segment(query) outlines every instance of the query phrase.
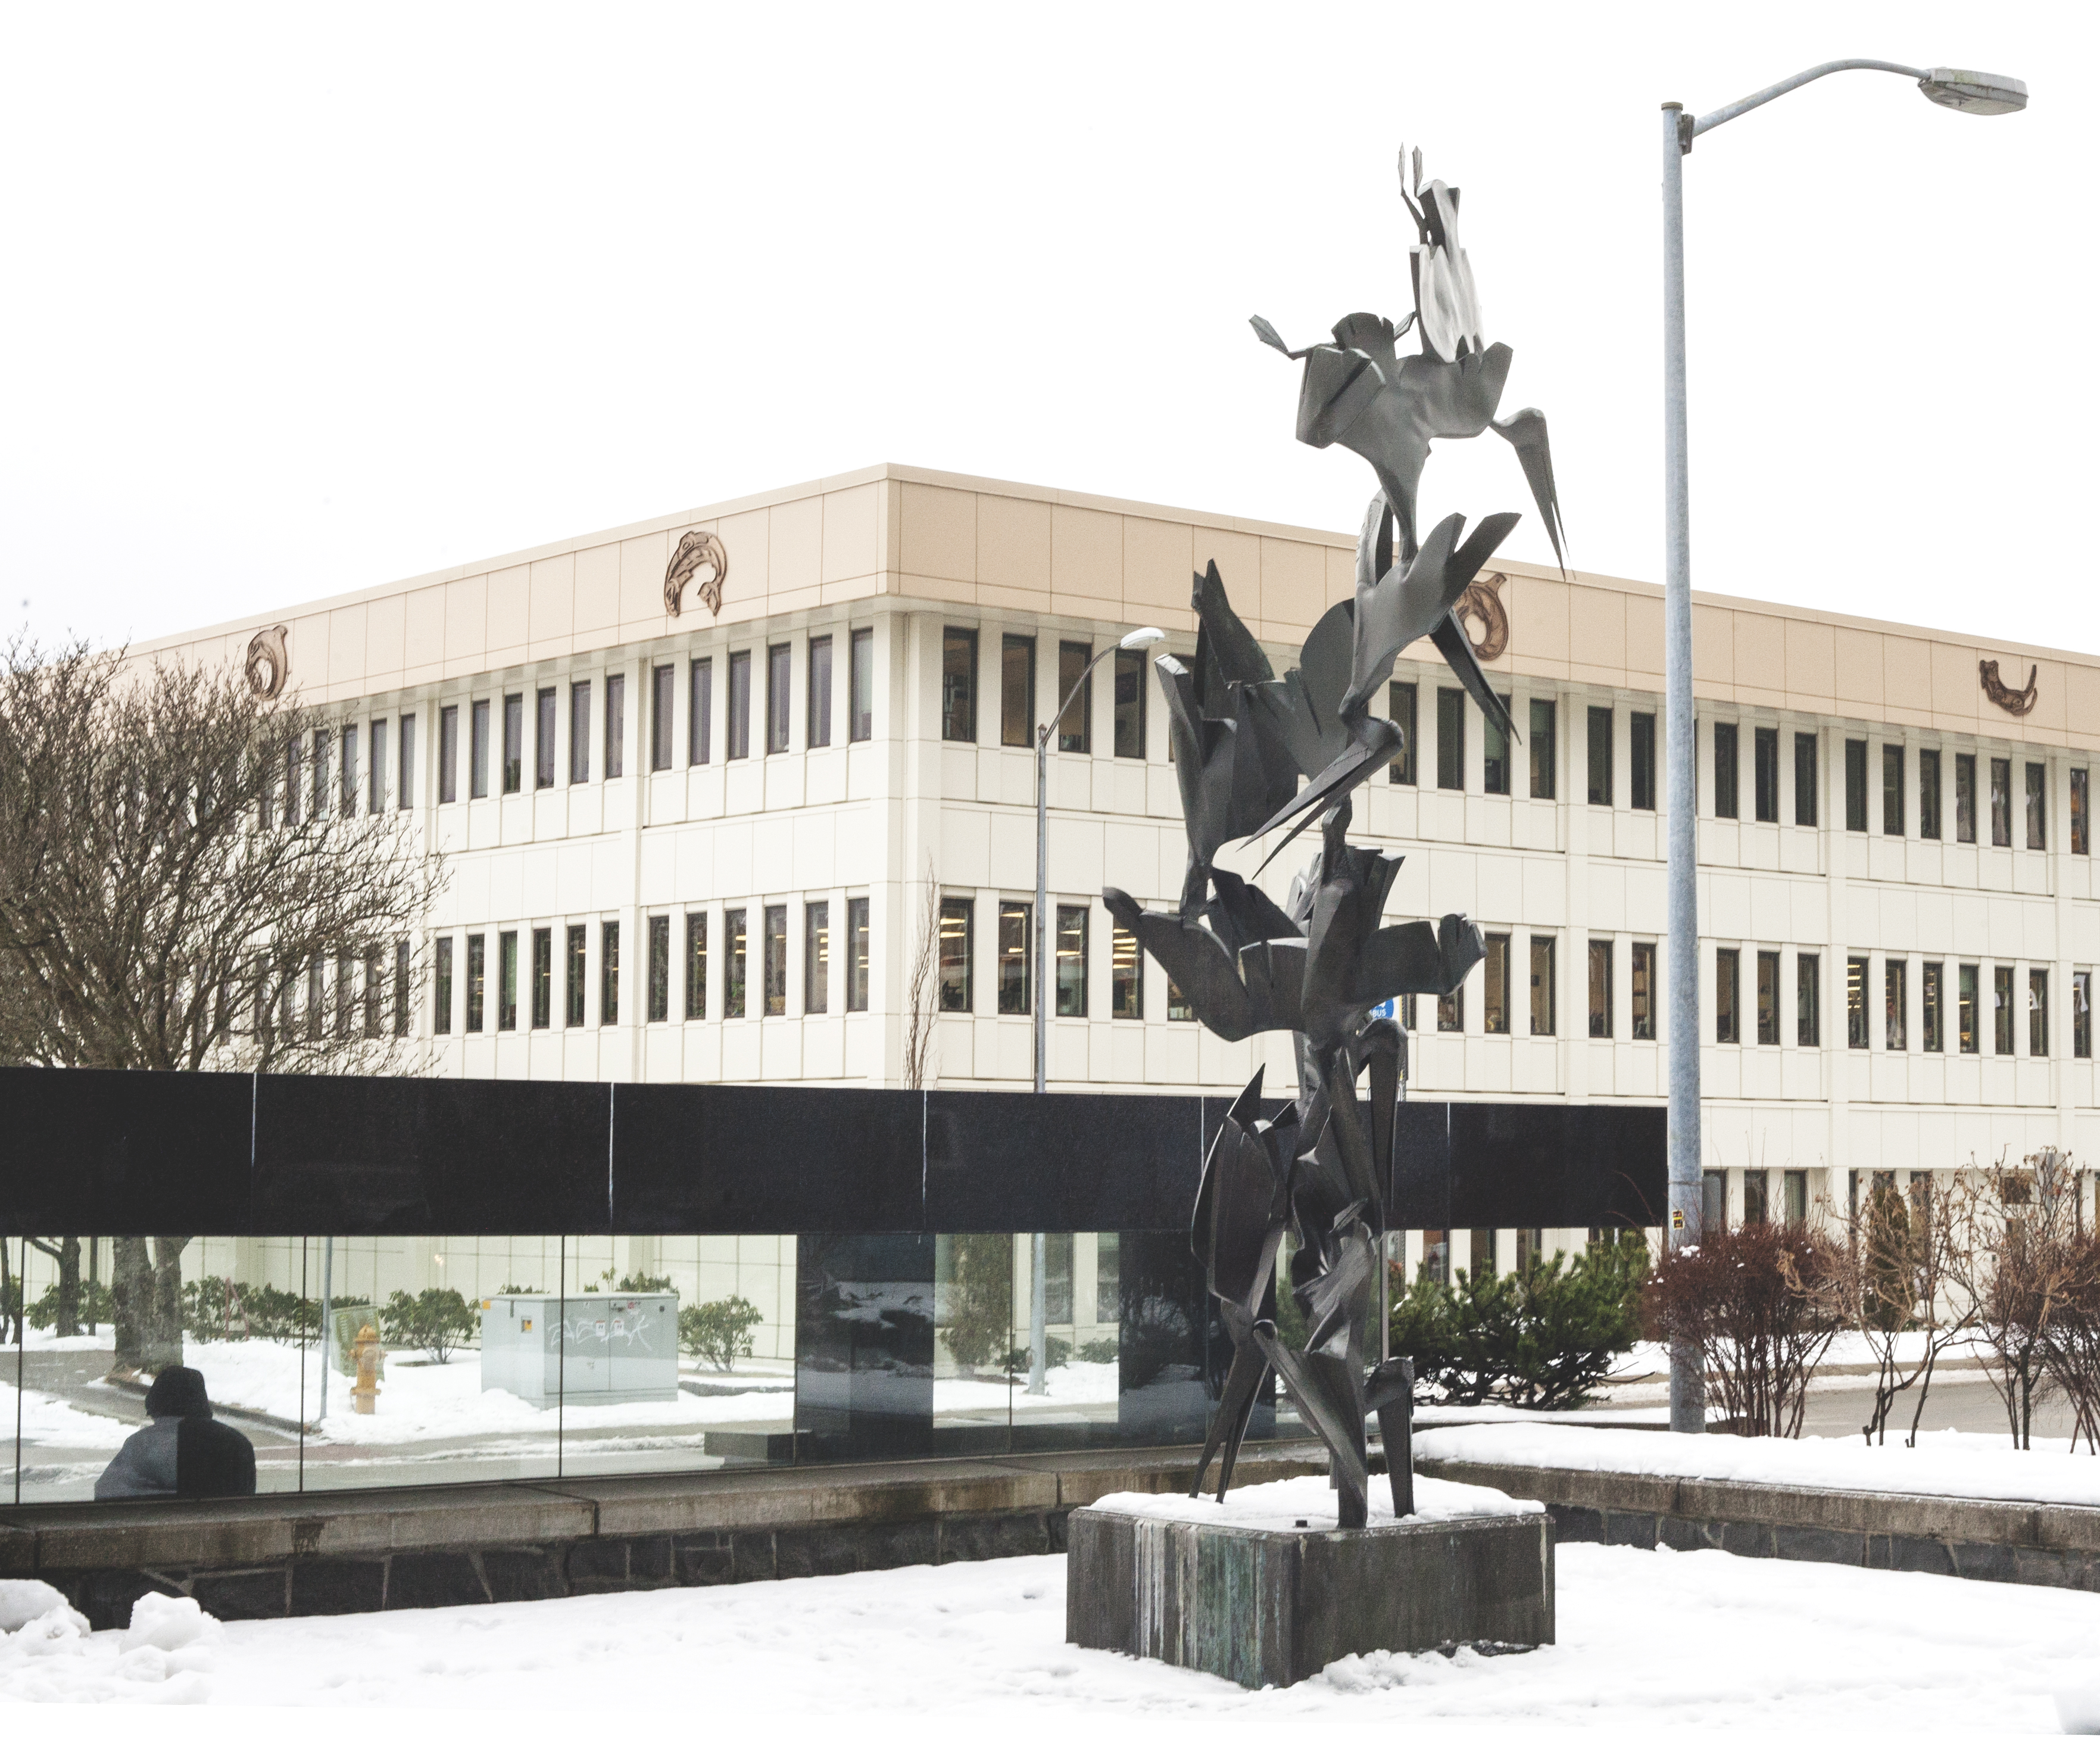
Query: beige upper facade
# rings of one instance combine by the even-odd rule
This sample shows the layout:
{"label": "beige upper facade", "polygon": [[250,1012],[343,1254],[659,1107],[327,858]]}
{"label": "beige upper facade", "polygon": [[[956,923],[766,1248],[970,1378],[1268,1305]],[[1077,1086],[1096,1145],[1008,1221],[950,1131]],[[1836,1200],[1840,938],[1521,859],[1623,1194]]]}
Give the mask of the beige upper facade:
{"label": "beige upper facade", "polygon": [[[307,700],[323,704],[655,640],[695,626],[692,589],[676,617],[664,605],[665,569],[682,534],[704,528],[721,538],[731,566],[717,622],[722,628],[881,596],[1084,620],[1190,629],[1189,576],[1215,560],[1242,616],[1261,640],[1294,645],[1353,586],[1354,536],[888,464],[140,644],[134,652],[240,664],[256,629],[285,624],[292,680]],[[1775,604],[1694,594],[1695,694],[1702,699],[2090,751],[2100,748],[2100,655],[1970,638]],[[1663,682],[1662,589],[1647,583],[1502,562],[1510,640],[1490,673],[1654,692]],[[1985,695],[1978,666],[1996,660],[2008,689],[2023,690],[2032,668],[2039,695],[2025,717],[2009,715]]]}

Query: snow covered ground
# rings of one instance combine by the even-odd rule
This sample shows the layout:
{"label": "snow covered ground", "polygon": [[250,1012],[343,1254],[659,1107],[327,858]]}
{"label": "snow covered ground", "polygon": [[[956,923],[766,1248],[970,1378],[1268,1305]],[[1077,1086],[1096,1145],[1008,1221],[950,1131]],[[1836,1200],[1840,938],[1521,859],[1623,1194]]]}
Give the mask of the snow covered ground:
{"label": "snow covered ground", "polygon": [[[1065,1568],[1061,1556],[505,1606],[228,1624],[176,1644],[136,1644],[121,1631],[0,1647],[0,1700],[443,1710],[405,1734],[484,1732],[492,1712],[550,1715],[558,1710],[593,1729],[660,1708],[724,1735],[813,1735],[820,1723],[854,1735],[963,1735],[960,1721],[996,1726],[998,1736],[1150,1733],[1163,1721],[1272,1724],[1317,1719],[1326,1733],[1439,1725],[1520,1735],[1558,1726],[1657,1736],[1688,1727],[1901,1736],[2049,1733],[2058,1729],[2054,1695],[2100,1681],[2100,1596],[1839,1567],[1580,1545],[1559,1554],[1559,1645],[1511,1657],[1371,1655],[1287,1691],[1252,1692],[1202,1675],[1064,1644]],[[273,1731],[330,1738],[370,1736],[371,1713],[271,1720]],[[242,1735],[207,1713],[154,1718],[152,1735]],[[93,1736],[139,1736],[143,1716],[107,1713]],[[184,1632],[171,1616],[157,1618],[165,1641]],[[65,1733],[81,1736],[85,1714],[69,1715]]]}
{"label": "snow covered ground", "polygon": [[2006,1437],[1949,1431],[1921,1433],[1916,1449],[1905,1448],[1893,1432],[1885,1445],[1868,1446],[1860,1436],[1790,1440],[1714,1434],[1690,1437],[1627,1429],[1568,1426],[1533,1420],[1423,1429],[1414,1440],[1417,1458],[1736,1480],[1805,1487],[2100,1506],[2100,1460],[2083,1451],[2071,1454],[2067,1440],[2036,1441],[2031,1451],[2012,1450]]}

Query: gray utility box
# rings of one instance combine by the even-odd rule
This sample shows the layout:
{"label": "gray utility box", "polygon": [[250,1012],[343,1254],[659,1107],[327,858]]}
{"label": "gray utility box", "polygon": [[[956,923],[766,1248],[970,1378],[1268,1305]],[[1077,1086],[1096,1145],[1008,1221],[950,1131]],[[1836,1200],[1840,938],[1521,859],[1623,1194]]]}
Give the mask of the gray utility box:
{"label": "gray utility box", "polygon": [[482,1388],[505,1390],[535,1405],[552,1407],[563,1397],[576,1405],[670,1401],[678,1397],[677,1294],[510,1295],[481,1300]]}

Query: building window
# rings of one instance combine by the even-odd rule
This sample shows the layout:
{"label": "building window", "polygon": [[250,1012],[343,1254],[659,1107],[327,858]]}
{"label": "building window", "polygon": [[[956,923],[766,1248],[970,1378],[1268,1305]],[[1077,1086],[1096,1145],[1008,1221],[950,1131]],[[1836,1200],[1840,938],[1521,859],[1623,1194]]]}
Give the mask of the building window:
{"label": "building window", "polygon": [[2011,763],[2010,759],[1992,759],[1989,763],[1992,845],[2009,848],[2012,841],[2011,810]]}
{"label": "building window", "polygon": [[725,1018],[743,1018],[748,1013],[747,983],[747,935],[746,910],[737,908],[725,911],[725,948],[726,974],[723,1012]]}
{"label": "building window", "polygon": [[439,779],[440,803],[456,803],[457,796],[458,731],[458,706],[448,705],[441,709]]}
{"label": "building window", "polygon": [[487,698],[473,701],[470,708],[470,798],[483,799],[489,795],[491,720],[491,703]]}
{"label": "building window", "polygon": [[744,759],[749,755],[751,691],[751,652],[748,650],[732,651],[729,656],[727,708],[727,759],[733,760]]}
{"label": "building window", "polygon": [[1962,964],[1958,966],[1957,985],[1957,1020],[1959,1050],[1962,1054],[1974,1055],[1980,1052],[1979,991],[1980,971],[1979,964]]}
{"label": "building window", "polygon": [[1613,801],[1612,740],[1612,711],[1608,708],[1590,706],[1587,711],[1588,735],[1587,752],[1587,802],[1593,805],[1610,806]]}
{"label": "building window", "polygon": [[792,664],[792,646],[788,644],[774,644],[767,648],[767,729],[765,750],[768,755],[788,752],[789,748]]}
{"label": "building window", "polygon": [[585,783],[590,779],[592,723],[591,683],[586,680],[571,683],[571,704],[569,780],[571,784]]}
{"label": "building window", "polygon": [[407,940],[399,940],[395,946],[393,994],[393,1035],[397,1037],[405,1037],[410,1033],[410,947]]}
{"label": "building window", "polygon": [[689,766],[704,766],[711,761],[712,697],[712,660],[711,656],[693,660],[689,665]]}
{"label": "building window", "polygon": [[683,1016],[688,1021],[705,1019],[707,1000],[708,933],[708,915],[703,910],[686,913],[685,929],[685,973]]}
{"label": "building window", "polygon": [[828,635],[812,637],[808,644],[808,693],[806,701],[806,747],[810,748],[824,748],[831,745],[833,699],[832,664],[832,638]]}
{"label": "building window", "polygon": [[2010,1056],[2014,1052],[2014,970],[2010,965],[1995,965],[1993,970],[1994,1052],[2000,1057]]}
{"label": "building window", "polygon": [[1796,733],[1794,736],[1794,805],[1796,825],[1813,827],[1819,823],[1817,736],[1812,733]]}
{"label": "building window", "polygon": [[997,967],[997,1009],[999,1014],[1026,1015],[1031,1012],[1032,952],[1031,948],[1032,912],[1027,903],[1001,902],[998,912]]}
{"label": "building window", "polygon": [[1636,1040],[1655,1039],[1655,969],[1657,947],[1653,942],[1637,941],[1630,945],[1630,1038]]}
{"label": "building window", "polygon": [[1727,1202],[1727,1177],[1725,1171],[1709,1169],[1701,1172],[1701,1230],[1718,1233],[1725,1228]]}
{"label": "building window", "polygon": [[324,821],[329,814],[329,761],[330,734],[324,730],[317,730],[313,735],[311,745],[311,789],[309,797],[309,820],[315,822]]}
{"label": "building window", "polygon": [[2046,765],[2028,761],[2025,766],[2025,784],[2027,847],[2032,850],[2046,850],[2045,783],[2046,780]]}
{"label": "building window", "polygon": [[616,920],[601,923],[601,991],[600,1026],[615,1025],[618,1021],[620,1004],[620,924]]}
{"label": "building window", "polygon": [[605,683],[605,717],[603,735],[603,775],[608,780],[624,777],[624,673],[608,673]]}
{"label": "building window", "polygon": [[1737,775],[1738,772],[1737,728],[1734,723],[1716,721],[1711,728],[1714,790],[1714,814],[1717,818],[1734,819],[1738,816]]}
{"label": "building window", "polygon": [[2089,1059],[2092,1056],[2091,1004],[2091,970],[2080,969],[2074,972],[2071,979],[2072,1005],[2072,1049],[2074,1058]]}
{"label": "building window", "polygon": [[1402,736],[1401,751],[1388,766],[1389,783],[1414,785],[1418,781],[1416,755],[1417,717],[1417,687],[1414,683],[1394,682],[1388,684],[1388,707],[1390,717],[1401,730]]}
{"label": "building window", "polygon": [[1885,835],[1900,837],[1905,833],[1904,799],[1904,748],[1899,744],[1885,744],[1882,748],[1882,832]]}
{"label": "building window", "polygon": [[1783,1216],[1787,1227],[1798,1227],[1805,1223],[1807,1208],[1807,1177],[1806,1170],[1788,1170],[1783,1173]]}
{"label": "building window", "polygon": [[503,697],[502,792],[507,795],[522,792],[523,773],[523,693],[511,693]]}
{"label": "building window", "polygon": [[1754,815],[1758,822],[1777,823],[1779,812],[1779,734],[1777,729],[1759,727],[1754,730]]}
{"label": "building window", "polygon": [[570,1027],[582,1026],[585,1022],[586,930],[584,925],[571,925],[567,929],[566,941],[565,1025]]}
{"label": "building window", "polygon": [[943,632],[941,706],[942,739],[949,742],[976,743],[976,697],[977,636],[974,630],[948,626]]}
{"label": "building window", "polygon": [[1058,750],[1090,755],[1091,752],[1092,682],[1090,670],[1092,652],[1090,644],[1070,642],[1059,642],[1058,686],[1061,698],[1070,693],[1073,699],[1057,723]]}
{"label": "building window", "polygon": [[829,925],[829,905],[827,902],[805,902],[805,1014],[823,1014],[828,1012]]}
{"label": "building window", "polygon": [[1780,1019],[1779,1013],[1780,958],[1777,951],[1759,951],[1756,957],[1756,1005],[1757,1041],[1759,1045],[1779,1045]]}
{"label": "building window", "polygon": [[787,909],[784,904],[765,905],[763,911],[763,982],[764,1014],[770,1017],[786,1015],[788,979]]}
{"label": "building window", "polygon": [[1032,744],[1032,720],[1035,683],[1035,643],[1033,638],[1006,633],[1001,639],[1001,744],[1010,747],[1027,748]]}
{"label": "building window", "polygon": [[1511,983],[1511,977],[1510,934],[1489,933],[1485,936],[1485,955],[1482,973],[1484,999],[1483,1033],[1491,1035],[1507,1035],[1510,1031]]}
{"label": "building window", "polygon": [[552,929],[538,927],[532,931],[532,987],[531,1025],[534,1030],[546,1030],[551,1026],[552,964]]}
{"label": "building window", "polygon": [[1143,1018],[1143,997],[1142,954],[1136,935],[1118,924],[1112,925],[1111,982],[1111,1018],[1139,1020]]}
{"label": "building window", "polygon": [[1587,946],[1588,983],[1588,1033],[1592,1039],[1609,1039],[1613,1034],[1612,1007],[1613,951],[1612,940],[1592,938]]}
{"label": "building window", "polygon": [[368,814],[377,814],[385,810],[387,721],[375,718],[369,726],[369,744],[367,766],[367,810]]}
{"label": "building window", "polygon": [[1556,941],[1553,937],[1533,934],[1529,941],[1530,995],[1530,1033],[1534,1035],[1551,1035],[1557,1033]]}
{"label": "building window", "polygon": [[1870,960],[1863,956],[1849,956],[1846,960],[1847,1047],[1863,1050],[1869,1045],[1867,992]]}
{"label": "building window", "polygon": [[1885,960],[1885,1050],[1895,1052],[1907,1051],[1908,963],[1904,959],[1890,957]]}
{"label": "building window", "polygon": [[1820,1046],[1820,958],[1816,954],[1802,953],[1797,955],[1797,1044],[1808,1048]]}
{"label": "building window", "polygon": [[849,954],[849,974],[847,992],[848,1012],[865,1012],[868,1008],[870,973],[870,902],[867,897],[849,898],[847,903],[847,922]]}
{"label": "building window", "polygon": [[1462,1033],[1464,1027],[1463,1009],[1464,983],[1461,983],[1449,994],[1440,997],[1437,1002],[1436,1028],[1439,1033]]}
{"label": "building window", "polygon": [[1167,1017],[1169,1022],[1194,1022],[1195,1018],[1194,1008],[1169,975],[1167,983]]}
{"label": "building window", "polygon": [[1973,754],[1957,753],[1954,759],[1956,827],[1956,838],[1958,843],[1974,844],[1977,840],[1976,758]]}
{"label": "building window", "polygon": [[2045,969],[2031,968],[2028,973],[2028,1052],[2031,1057],[2043,1058],[2049,1057],[2048,1021],[2049,1009],[2049,971]]}
{"label": "building window", "polygon": [[[452,1029],[454,961],[454,941],[451,936],[442,936],[436,940],[433,983],[434,987],[433,1027],[435,1035],[449,1035]],[[287,984],[287,1010],[289,1017],[290,983]]]}
{"label": "building window", "polygon": [[1553,800],[1556,796],[1556,745],[1557,716],[1555,702],[1535,698],[1529,702],[1530,752],[1530,796],[1535,799]]}
{"label": "building window", "polygon": [[865,628],[852,631],[849,648],[849,739],[856,743],[871,739],[873,677],[873,629]]}
{"label": "building window", "polygon": [[518,1017],[518,933],[514,929],[499,933],[499,974],[497,1030],[506,1031],[516,1030]]}
{"label": "building window", "polygon": [[1440,687],[1437,693],[1437,783],[1440,789],[1462,792],[1464,788],[1465,747],[1465,693],[1458,688]]}
{"label": "building window", "polygon": [[364,982],[362,991],[362,1034],[366,1039],[378,1039],[382,1031],[381,991],[381,951],[378,945],[367,947],[364,957]]}
{"label": "building window", "polygon": [[1717,1043],[1732,1044],[1740,1042],[1740,951],[1735,949],[1723,948],[1716,951],[1715,1003]]}
{"label": "building window", "polygon": [[1927,1053],[1939,1053],[1944,1051],[1943,996],[1944,964],[1940,961],[1927,961],[1921,964],[1921,1049]]}
{"label": "building window", "polygon": [[969,1013],[973,1009],[972,975],[973,902],[970,898],[946,898],[940,904],[938,969],[938,1009],[943,1013]]}
{"label": "building window", "polygon": [[1864,740],[1846,739],[1844,745],[1846,827],[1848,831],[1863,832],[1866,831],[1868,805],[1866,788],[1867,743]]}
{"label": "building window", "polygon": [[358,803],[357,785],[359,727],[354,724],[346,724],[342,728],[339,772],[339,810],[342,815],[352,818],[357,814]]}
{"label": "building window", "polygon": [[654,667],[651,672],[651,772],[668,771],[673,766],[675,668],[668,664]]}
{"label": "building window", "polygon": [[1089,911],[1084,906],[1059,906],[1057,910],[1057,927],[1055,938],[1057,1016],[1085,1018],[1088,1013],[1088,937]]}
{"label": "building window", "polygon": [[668,1019],[670,980],[670,921],[668,915],[654,915],[647,918],[646,998],[646,1022],[663,1022]]}
{"label": "building window", "polygon": [[485,971],[485,934],[477,933],[468,935],[466,957],[466,1030],[471,1033],[483,1032],[484,1026]]}
{"label": "building window", "polygon": [[1146,655],[1144,649],[1118,649],[1114,655],[1114,754],[1119,757],[1142,759],[1145,754]]}
{"label": "building window", "polygon": [[396,804],[399,810],[408,810],[412,807],[414,801],[415,744],[417,717],[412,713],[401,716],[399,721],[398,772]]}
{"label": "building window", "polygon": [[1937,749],[1921,748],[1918,758],[1919,834],[1921,840],[1939,840],[1941,835],[1940,754]]}
{"label": "building window", "polygon": [[[1511,792],[1509,735],[1498,718],[1484,714],[1484,792],[1493,795],[1508,795]],[[1507,695],[1499,698],[1505,711],[1509,711],[1512,699]]]}
{"label": "building window", "polygon": [[552,686],[538,689],[536,695],[536,735],[535,790],[551,788],[556,783],[557,691]]}
{"label": "building window", "polygon": [[1745,1226],[1762,1225],[1769,1220],[1769,1181],[1767,1172],[1761,1169],[1745,1169],[1744,1176],[1743,1222]]}
{"label": "building window", "polygon": [[2069,772],[2071,830],[2071,852],[2076,855],[2089,855],[2089,812],[2088,769],[2074,767]]}
{"label": "building window", "polygon": [[1657,807],[1656,716],[1651,713],[1636,713],[1630,716],[1630,805],[1635,809],[1653,812]]}

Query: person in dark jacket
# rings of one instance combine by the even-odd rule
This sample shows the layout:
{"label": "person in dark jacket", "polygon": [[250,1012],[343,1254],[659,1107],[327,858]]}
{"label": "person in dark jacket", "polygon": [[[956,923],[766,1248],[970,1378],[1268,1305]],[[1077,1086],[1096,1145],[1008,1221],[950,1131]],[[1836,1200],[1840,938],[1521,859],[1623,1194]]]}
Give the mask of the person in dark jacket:
{"label": "person in dark jacket", "polygon": [[214,1419],[202,1375],[184,1366],[162,1370],[149,1388],[144,1406],[151,1422],[127,1439],[95,1485],[97,1500],[151,1498],[195,1498],[254,1494],[256,1489],[255,1458],[252,1445],[240,1432]]}

